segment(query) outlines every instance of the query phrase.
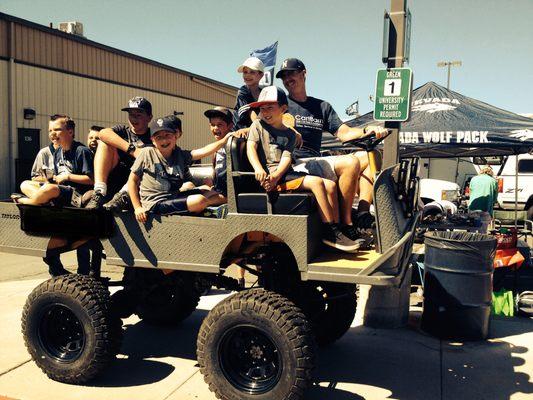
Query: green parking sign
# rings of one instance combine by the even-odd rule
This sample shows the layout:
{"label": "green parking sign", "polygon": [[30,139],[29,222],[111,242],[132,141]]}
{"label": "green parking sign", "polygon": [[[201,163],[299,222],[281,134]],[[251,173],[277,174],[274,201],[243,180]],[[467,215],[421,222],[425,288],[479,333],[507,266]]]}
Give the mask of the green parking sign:
{"label": "green parking sign", "polygon": [[374,110],[374,120],[381,121],[407,121],[409,114],[412,76],[412,72],[410,68],[391,68],[387,69],[381,69],[377,70],[375,97]]}

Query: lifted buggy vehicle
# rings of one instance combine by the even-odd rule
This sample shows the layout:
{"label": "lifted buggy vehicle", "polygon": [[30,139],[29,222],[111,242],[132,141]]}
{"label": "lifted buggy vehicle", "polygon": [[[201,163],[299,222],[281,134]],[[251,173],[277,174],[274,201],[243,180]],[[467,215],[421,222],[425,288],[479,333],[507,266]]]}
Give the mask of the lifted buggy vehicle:
{"label": "lifted buggy vehicle", "polygon": [[[417,160],[406,160],[381,172],[376,180],[374,190],[376,220],[375,249],[349,254],[326,248],[320,241],[320,220],[312,194],[303,192],[267,194],[258,185],[246,156],[244,139],[231,138],[227,145],[228,201],[229,213],[222,219],[187,215],[151,216],[146,224],[139,224],[132,213],[110,214],[104,211],[19,205],[0,202],[0,251],[39,256],[69,250],[89,235],[100,240],[106,254],[107,264],[125,267],[121,290],[110,296],[107,282],[94,270],[90,276],[66,275],[50,279],[38,286],[30,295],[23,309],[22,328],[26,345],[33,359],[48,376],[57,381],[80,384],[88,381],[101,372],[119,351],[122,332],[120,319],[134,313],[149,323],[176,324],[193,312],[205,287],[213,285],[239,291],[237,281],[224,274],[229,265],[237,264],[258,277],[258,287],[241,290],[225,299],[212,309],[202,323],[197,340],[198,363],[209,387],[220,399],[300,399],[311,381],[315,360],[316,344],[325,345],[339,339],[350,327],[356,308],[356,284],[400,286],[407,269],[418,216],[415,206],[418,194]],[[358,144],[368,150],[371,166],[375,166],[374,148],[381,140],[367,138]]]}

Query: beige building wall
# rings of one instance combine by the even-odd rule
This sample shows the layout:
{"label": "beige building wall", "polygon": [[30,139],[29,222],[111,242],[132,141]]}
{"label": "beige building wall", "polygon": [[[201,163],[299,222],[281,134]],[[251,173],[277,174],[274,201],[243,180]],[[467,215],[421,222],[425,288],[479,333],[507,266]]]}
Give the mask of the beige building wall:
{"label": "beige building wall", "polygon": [[[41,148],[48,144],[47,126],[50,114],[61,113],[71,116],[76,122],[76,140],[86,143],[88,130],[92,124],[110,127],[117,124],[127,124],[127,113],[119,110],[127,105],[127,101],[134,96],[143,96],[149,99],[152,104],[154,117],[167,115],[175,111],[185,112],[182,117],[184,134],[178,143],[181,148],[190,149],[201,147],[212,141],[208,126],[208,122],[203,113],[206,109],[213,108],[212,104],[205,103],[101,81],[16,63],[14,67],[15,71],[14,86],[14,111],[15,119],[13,136],[15,141],[13,158],[18,157],[17,128],[25,128],[40,129]],[[8,181],[8,124],[7,97],[8,61],[0,61],[0,111],[3,117],[0,121],[0,135],[2,142],[0,149],[0,161],[4,167],[0,172],[0,195],[4,197],[9,194]],[[36,112],[36,119],[26,121],[23,116],[23,108],[33,108]]]}
{"label": "beige building wall", "polygon": [[[41,143],[45,144],[48,140],[46,129],[50,114],[63,113],[71,116],[77,123],[76,136],[80,141],[85,142],[87,137],[87,133],[91,125],[99,125],[109,127],[118,124],[127,124],[127,113],[119,110],[127,105],[127,101],[134,96],[145,96],[152,104],[154,117],[167,115],[175,111],[185,112],[182,117],[184,134],[179,144],[184,148],[193,148],[203,146],[211,141],[207,120],[202,112],[214,106],[207,103],[183,99],[176,97],[104,82],[15,63],[15,87],[16,127],[41,129]],[[35,120],[28,121],[23,119],[23,109],[28,107],[36,110],[37,116]]]}
{"label": "beige building wall", "polygon": [[8,100],[8,61],[0,60],[0,198],[4,198],[8,194],[10,177],[9,179],[9,139]]}

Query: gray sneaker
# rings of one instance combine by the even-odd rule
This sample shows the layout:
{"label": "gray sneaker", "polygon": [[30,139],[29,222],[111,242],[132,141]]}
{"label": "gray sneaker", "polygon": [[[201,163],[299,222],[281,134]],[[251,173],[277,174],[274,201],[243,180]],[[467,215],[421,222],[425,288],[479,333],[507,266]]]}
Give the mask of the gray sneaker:
{"label": "gray sneaker", "polygon": [[95,191],[90,199],[88,203],[85,207],[87,209],[101,209],[104,202],[104,195],[100,192]]}
{"label": "gray sneaker", "polygon": [[356,252],[364,244],[364,240],[361,239],[353,240],[350,239],[342,233],[337,224],[323,224],[323,231],[322,242],[327,245],[334,248],[347,252]]}
{"label": "gray sneaker", "polygon": [[106,210],[118,212],[119,211],[129,211],[133,210],[133,208],[128,192],[123,191],[119,191],[119,192],[115,194],[111,200],[103,205]]}

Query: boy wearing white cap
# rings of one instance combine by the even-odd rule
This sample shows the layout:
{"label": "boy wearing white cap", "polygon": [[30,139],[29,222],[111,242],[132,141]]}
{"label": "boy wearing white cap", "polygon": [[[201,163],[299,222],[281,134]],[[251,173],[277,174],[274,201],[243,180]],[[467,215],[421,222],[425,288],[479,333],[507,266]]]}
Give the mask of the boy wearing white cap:
{"label": "boy wearing white cap", "polygon": [[262,87],[259,86],[259,83],[264,74],[264,66],[261,60],[256,57],[249,57],[238,67],[237,72],[242,73],[243,79],[245,84],[238,91],[235,109],[237,113],[236,129],[248,128],[251,125],[252,121],[250,117],[250,109],[249,104],[257,100],[261,91]]}
{"label": "boy wearing white cap", "polygon": [[322,242],[327,245],[348,252],[355,252],[361,245],[363,240],[351,240],[340,231],[339,224],[339,215],[336,183],[330,180],[292,170],[292,154],[295,148],[296,138],[294,131],[283,123],[283,114],[288,110],[288,100],[284,91],[274,86],[270,86],[263,88],[257,101],[250,104],[251,108],[260,107],[260,118],[253,122],[248,135],[247,148],[247,156],[254,170],[256,179],[267,192],[274,191],[284,192],[289,190],[298,191],[304,190],[312,192],[317,200],[320,216],[323,222],[322,237]]}

